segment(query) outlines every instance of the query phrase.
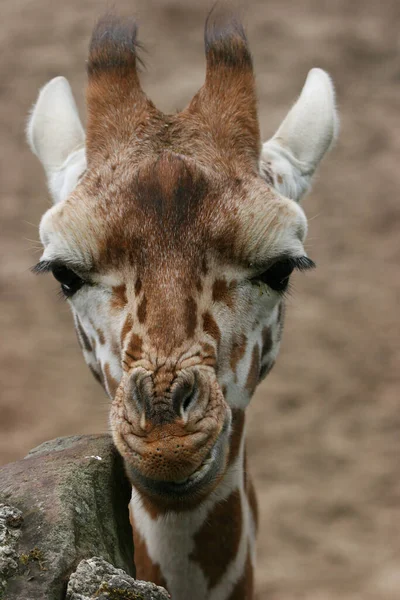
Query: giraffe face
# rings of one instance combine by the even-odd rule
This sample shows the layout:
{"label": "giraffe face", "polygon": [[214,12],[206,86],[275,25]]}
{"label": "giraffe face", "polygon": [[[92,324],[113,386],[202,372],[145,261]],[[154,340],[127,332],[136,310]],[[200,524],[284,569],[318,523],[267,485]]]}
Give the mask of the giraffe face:
{"label": "giraffe face", "polygon": [[259,382],[271,367],[277,354],[282,327],[283,297],[288,274],[297,261],[306,261],[303,245],[306,229],[304,213],[295,202],[282,197],[272,190],[259,175],[234,177],[206,169],[193,160],[164,151],[160,156],[141,164],[127,177],[127,165],[106,161],[93,172],[87,170],[71,197],[51,209],[42,220],[40,235],[46,248],[41,262],[53,271],[71,305],[78,335],[87,364],[112,398],[111,426],[117,446],[126,459],[139,485],[182,495],[185,484],[191,494],[199,482],[214,485],[226,469],[232,409],[244,409]]}
{"label": "giraffe face", "polygon": [[306,269],[314,264],[305,255],[306,218],[297,201],[307,188],[313,171],[334,137],[335,125],[332,87],[325,73],[312,70],[301,97],[276,134],[261,150],[251,58],[243,31],[236,24],[222,32],[206,29],[207,81],[185,110],[175,116],[158,111],[141,90],[135,67],[135,28],[113,19],[100,22],[93,35],[88,63],[89,83],[87,94],[88,125],[85,137],[67,81],[55,78],[41,92],[27,130],[32,149],[41,158],[56,205],[43,216],[40,231],[45,250],[36,271],[52,271],[70,303],[85,360],[112,400],[110,422],[114,440],[136,488],[168,507],[187,506],[211,492],[240,452],[243,423],[243,412],[257,385],[275,362],[282,328],[283,295],[293,268]]}

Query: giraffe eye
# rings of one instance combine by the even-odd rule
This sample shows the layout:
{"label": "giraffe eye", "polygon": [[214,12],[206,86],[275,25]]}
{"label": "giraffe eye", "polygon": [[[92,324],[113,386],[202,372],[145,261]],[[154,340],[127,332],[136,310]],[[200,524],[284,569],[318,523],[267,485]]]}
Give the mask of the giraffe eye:
{"label": "giraffe eye", "polygon": [[287,289],[289,282],[289,278],[295,267],[289,260],[283,260],[275,263],[266,271],[256,278],[257,281],[267,284],[269,287],[278,292],[283,292]]}
{"label": "giraffe eye", "polygon": [[284,293],[288,287],[290,275],[292,274],[293,270],[297,269],[301,271],[316,267],[315,263],[307,257],[303,256],[303,257],[292,258],[292,257],[283,258],[277,261],[267,270],[252,279],[257,283],[266,283],[270,288],[279,293]]}
{"label": "giraffe eye", "polygon": [[76,273],[67,267],[62,265],[56,265],[51,268],[52,273],[55,278],[61,285],[61,289],[64,295],[68,298],[72,297],[85,283]]}

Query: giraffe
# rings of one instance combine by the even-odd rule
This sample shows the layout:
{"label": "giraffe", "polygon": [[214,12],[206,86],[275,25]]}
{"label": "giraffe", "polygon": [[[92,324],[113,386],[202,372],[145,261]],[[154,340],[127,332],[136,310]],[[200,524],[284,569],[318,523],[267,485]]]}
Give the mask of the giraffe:
{"label": "giraffe", "polygon": [[28,122],[27,140],[44,167],[54,205],[42,217],[39,234],[45,251],[33,271],[53,274],[72,309],[75,326],[86,363],[111,400],[110,426],[114,442],[123,459],[132,487],[130,515],[134,539],[137,576],[165,586],[174,600],[252,600],[258,504],[245,457],[245,410],[259,382],[270,372],[278,353],[284,318],[285,294],[292,271],[313,268],[314,264],[303,249],[308,223],[299,202],[310,187],[313,172],[336,137],[338,125],[332,79],[321,69],[311,69],[298,99],[272,138],[261,144],[251,55],[243,28],[236,20],[219,23],[209,18],[205,27],[206,81],[185,109],[173,115],[161,113],[142,91],[138,75],[136,22],[107,14],[95,27],[89,47],[86,133],[82,126],[69,83],[62,77],[54,78],[41,90]]}

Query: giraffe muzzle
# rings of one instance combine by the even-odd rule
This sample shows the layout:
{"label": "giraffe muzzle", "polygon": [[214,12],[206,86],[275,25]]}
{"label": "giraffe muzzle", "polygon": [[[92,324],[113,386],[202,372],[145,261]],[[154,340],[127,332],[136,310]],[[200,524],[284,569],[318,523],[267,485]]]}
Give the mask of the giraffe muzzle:
{"label": "giraffe muzzle", "polygon": [[151,495],[174,497],[185,495],[212,484],[225,467],[231,419],[231,410],[227,405],[215,376],[210,371],[190,370],[178,373],[162,394],[153,374],[139,368],[130,381],[120,388],[114,399],[111,412],[111,425],[116,446],[125,460],[127,471],[133,483]]}
{"label": "giraffe muzzle", "polygon": [[128,477],[133,485],[145,494],[169,504],[173,508],[177,508],[182,502],[186,502],[191,499],[197,499],[210,491],[219,481],[224,470],[224,466],[226,461],[226,450],[230,428],[231,419],[227,417],[222,431],[210,451],[197,469],[190,475],[182,480],[172,481],[168,481],[156,480],[145,476],[136,468],[125,459],[125,466]]}

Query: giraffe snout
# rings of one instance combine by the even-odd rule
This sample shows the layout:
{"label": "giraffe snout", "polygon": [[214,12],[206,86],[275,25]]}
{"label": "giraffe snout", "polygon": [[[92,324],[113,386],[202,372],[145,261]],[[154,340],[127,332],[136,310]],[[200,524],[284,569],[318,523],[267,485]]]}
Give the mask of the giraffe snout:
{"label": "giraffe snout", "polygon": [[131,410],[137,413],[146,431],[152,427],[172,423],[177,421],[185,425],[189,423],[191,413],[205,407],[208,400],[209,392],[201,382],[197,372],[190,370],[181,371],[176,374],[162,371],[151,373],[138,370],[132,377],[129,383],[128,400],[131,404]]}
{"label": "giraffe snout", "polygon": [[167,486],[168,495],[179,488],[179,494],[191,491],[195,488],[214,484],[225,465],[227,440],[230,432],[231,414],[215,376],[212,372],[193,367],[173,373],[164,371],[150,372],[140,368],[132,374],[122,394],[117,395],[112,405],[111,422],[115,443],[123,456],[132,479],[140,487],[159,493]]}

